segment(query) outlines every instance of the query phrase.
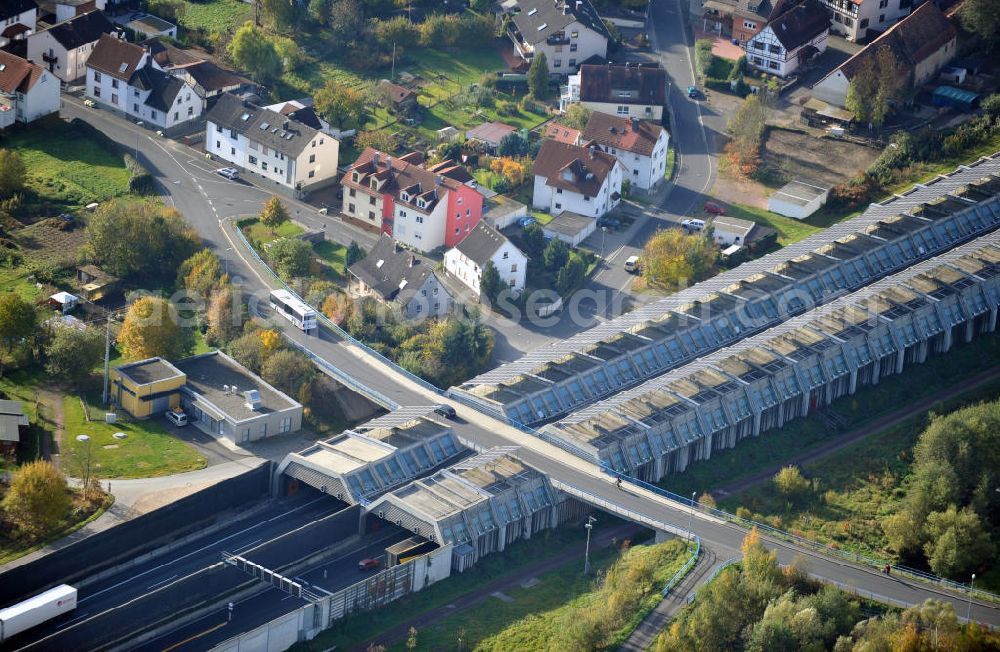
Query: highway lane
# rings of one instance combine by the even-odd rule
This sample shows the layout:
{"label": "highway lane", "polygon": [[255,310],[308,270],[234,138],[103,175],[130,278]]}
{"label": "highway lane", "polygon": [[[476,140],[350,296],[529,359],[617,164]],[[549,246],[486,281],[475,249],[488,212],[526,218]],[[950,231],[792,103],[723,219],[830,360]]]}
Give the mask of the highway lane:
{"label": "highway lane", "polygon": [[[308,602],[274,588],[267,588],[256,594],[234,603],[233,617],[230,623],[227,606],[222,606],[201,618],[166,632],[132,649],[145,652],[203,650],[296,610]],[[313,565],[296,575],[293,579],[306,583],[316,594],[333,593],[363,580],[375,571],[358,571],[358,560],[377,557],[385,566],[385,548],[412,536],[410,532],[394,527],[388,527],[378,532],[367,535],[356,545],[333,558]]]}
{"label": "highway lane", "polygon": [[[469,424],[459,430],[460,435],[482,446],[519,444],[521,459],[542,471],[591,493],[598,498],[617,503],[629,509],[681,525],[687,521],[690,510],[658,497],[642,493],[623,495],[589,463],[568,457],[564,452],[470,409],[458,406],[460,414]],[[246,289],[260,292],[273,284],[262,271],[249,263],[249,258],[225,233],[213,205],[206,206],[207,197],[182,183],[172,184],[169,179],[199,178],[197,173],[189,173],[179,159],[169,151],[183,146],[149,139],[155,147],[140,143],[164,184],[169,200],[174,202],[206,240],[221,250],[232,249],[231,270],[241,277]],[[424,405],[442,401],[440,397],[407,379],[395,369],[373,358],[323,328],[318,337],[304,334],[280,320],[276,324],[291,339],[304,344],[315,353],[348,374],[402,405]],[[767,540],[767,546],[777,549],[783,562],[803,554],[808,560],[810,571],[822,578],[910,604],[921,601],[927,597],[940,597],[956,604],[958,613],[964,613],[964,598],[954,594],[944,594],[928,585],[886,577],[867,567],[853,565],[838,559],[800,550],[783,542]],[[694,532],[722,558],[737,550],[745,532],[733,526],[717,524],[695,515]],[[973,617],[1000,626],[1000,610],[992,605],[973,605]],[[683,202],[684,192],[692,205],[698,198],[699,189],[688,187],[670,200]],[[666,11],[666,0],[658,0],[653,11]],[[699,160],[697,149],[688,158],[688,166]]]}
{"label": "highway lane", "polygon": [[252,548],[345,508],[344,504],[315,492],[304,491],[295,497],[273,501],[271,505],[244,518],[240,518],[216,531],[170,550],[165,550],[142,564],[127,568],[105,578],[78,586],[78,605],[76,610],[31,630],[15,642],[18,646],[31,644],[53,634],[65,632],[129,601],[172,583],[180,581],[198,571],[219,562],[223,551],[240,551]]}

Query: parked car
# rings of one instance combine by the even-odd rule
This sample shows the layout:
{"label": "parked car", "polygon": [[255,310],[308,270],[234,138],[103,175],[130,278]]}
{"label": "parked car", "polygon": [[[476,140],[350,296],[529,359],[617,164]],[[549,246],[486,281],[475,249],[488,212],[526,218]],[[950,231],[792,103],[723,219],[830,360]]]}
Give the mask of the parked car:
{"label": "parked car", "polygon": [[235,180],[239,178],[239,172],[236,168],[228,167],[226,168],[222,168],[216,171],[220,175],[230,180]]}
{"label": "parked car", "polygon": [[365,571],[377,569],[380,565],[380,560],[375,558],[367,558],[358,562],[358,567],[360,571]]}
{"label": "parked car", "polygon": [[89,108],[96,108],[96,104],[93,100],[89,99],[84,100],[84,105]]}
{"label": "parked car", "polygon": [[446,404],[440,404],[434,408],[434,412],[439,415],[449,419],[453,419],[457,417],[455,409],[451,406]]}
{"label": "parked car", "polygon": [[717,215],[725,215],[725,211],[724,207],[720,205],[713,202],[707,202],[704,206],[704,210],[709,213]]}
{"label": "parked car", "polygon": [[641,268],[639,256],[633,255],[626,259],[624,266],[625,271],[629,273],[638,273]]}
{"label": "parked car", "polygon": [[188,416],[181,410],[174,409],[166,412],[166,416],[167,420],[177,427],[185,427],[188,423]]}
{"label": "parked car", "polygon": [[622,225],[621,221],[616,218],[610,217],[602,217],[597,220],[597,226],[603,228],[605,227],[610,230],[614,230],[619,229]]}
{"label": "parked car", "polygon": [[705,220],[697,219],[686,219],[681,222],[682,227],[691,232],[700,232],[705,228],[706,224]]}
{"label": "parked car", "polygon": [[518,224],[521,228],[525,228],[533,224],[537,223],[537,220],[533,217],[529,216],[525,216],[518,220]]}
{"label": "parked car", "polygon": [[698,90],[697,87],[692,85],[693,86],[688,86],[687,91],[687,96],[690,98],[697,98],[698,94]]}

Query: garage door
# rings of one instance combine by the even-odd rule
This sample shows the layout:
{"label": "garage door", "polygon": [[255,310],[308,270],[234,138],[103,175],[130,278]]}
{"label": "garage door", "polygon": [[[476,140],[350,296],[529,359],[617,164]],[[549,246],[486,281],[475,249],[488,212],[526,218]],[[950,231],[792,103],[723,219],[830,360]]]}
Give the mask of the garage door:
{"label": "garage door", "polygon": [[154,415],[164,413],[170,409],[170,396],[157,397],[152,402],[152,411]]}

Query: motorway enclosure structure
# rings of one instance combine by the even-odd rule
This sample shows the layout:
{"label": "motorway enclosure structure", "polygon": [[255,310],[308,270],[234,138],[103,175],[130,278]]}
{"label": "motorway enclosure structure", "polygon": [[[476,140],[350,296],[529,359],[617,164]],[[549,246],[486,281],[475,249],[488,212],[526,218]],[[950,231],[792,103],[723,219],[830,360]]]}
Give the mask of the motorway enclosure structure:
{"label": "motorway enclosure structure", "polygon": [[1000,223],[1000,156],[962,168],[867,209],[861,216],[844,222],[772,254],[747,263],[567,339],[533,351],[519,359],[482,374],[452,390],[466,399],[520,423],[536,424],[554,420],[782,322],[992,230]]}

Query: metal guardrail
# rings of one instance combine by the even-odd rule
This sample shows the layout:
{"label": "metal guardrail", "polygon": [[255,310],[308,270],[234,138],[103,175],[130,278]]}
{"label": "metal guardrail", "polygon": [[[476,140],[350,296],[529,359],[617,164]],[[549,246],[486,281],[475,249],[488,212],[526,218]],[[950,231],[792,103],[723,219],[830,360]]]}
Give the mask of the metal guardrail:
{"label": "metal guardrail", "polygon": [[[325,316],[316,306],[309,306],[316,310],[318,320],[331,330],[349,343],[359,347],[396,371],[429,390],[437,394],[444,394],[443,390],[422,378],[408,371],[393,361],[352,336],[345,330]],[[267,271],[274,281],[298,299],[309,305],[304,298],[299,295],[278,276],[263,259],[239,228],[235,222],[230,221],[231,226],[237,235],[254,257]]]}
{"label": "metal guardrail", "polygon": [[[724,562],[713,571],[705,580],[703,584],[705,585],[709,584],[717,578],[724,570],[733,565],[738,563],[743,559],[740,557],[735,557]],[[692,591],[685,599],[686,604],[691,604],[694,600],[696,595],[696,591]],[[834,584],[838,584],[837,582],[833,582]]]}
{"label": "metal guardrail", "polygon": [[358,382],[351,376],[345,373],[327,361],[314,353],[306,347],[290,339],[291,344],[301,351],[316,364],[326,370],[337,379],[341,383],[348,386],[362,394],[367,395],[372,399],[381,404],[389,410],[394,410],[400,407],[398,403],[377,391],[363,384]]}
{"label": "metal guardrail", "polygon": [[701,548],[701,542],[699,537],[694,536],[695,547],[691,556],[688,560],[667,583],[660,594],[665,598],[673,588],[680,583],[697,562],[700,556]]}
{"label": "metal guardrail", "polygon": [[613,477],[619,477],[641,487],[686,507],[694,507],[705,513],[718,517],[745,529],[756,529],[777,538],[815,551],[825,555],[838,557],[845,560],[865,564],[880,570],[887,565],[898,575],[907,576],[920,581],[934,584],[955,591],[965,593],[986,601],[1000,603],[1000,595],[904,566],[891,564],[886,561],[855,552],[851,552],[800,536],[788,532],[751,519],[745,519],[723,510],[700,504],[688,497],[681,496],[657,486],[619,472],[604,464],[599,464],[601,470]]}
{"label": "metal guardrail", "polygon": [[552,479],[551,481],[554,488],[575,497],[580,498],[611,513],[620,515],[647,526],[655,530],[661,530],[681,536],[688,536],[690,531],[672,523],[631,510],[620,505],[602,498],[590,492],[563,481]]}

